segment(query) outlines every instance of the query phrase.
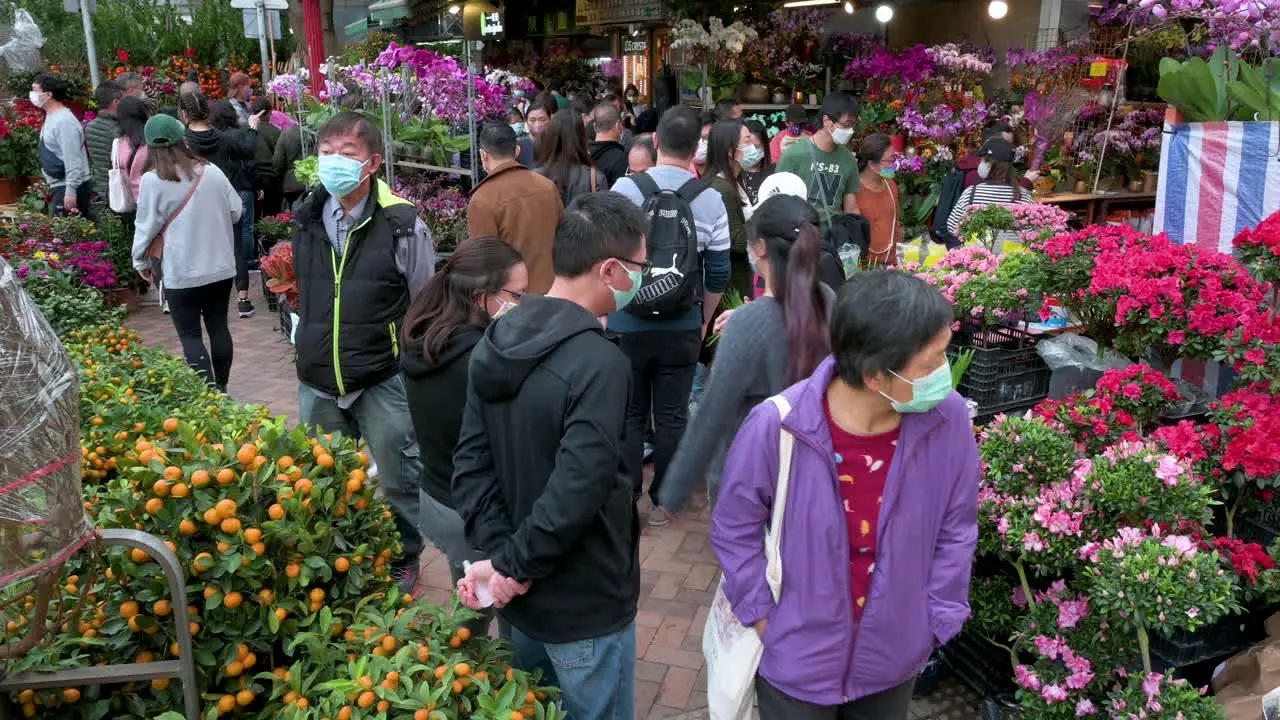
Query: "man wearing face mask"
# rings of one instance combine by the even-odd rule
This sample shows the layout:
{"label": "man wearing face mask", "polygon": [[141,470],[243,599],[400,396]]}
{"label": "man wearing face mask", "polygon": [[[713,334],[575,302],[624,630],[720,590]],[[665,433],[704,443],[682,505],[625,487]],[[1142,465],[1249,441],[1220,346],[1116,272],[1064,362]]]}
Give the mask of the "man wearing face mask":
{"label": "man wearing face mask", "polygon": [[417,528],[421,466],[400,369],[399,333],[411,298],[434,273],[435,258],[431,237],[412,203],[396,196],[378,176],[382,164],[380,131],[358,113],[342,111],[317,131],[320,186],[296,205],[293,241],[300,309],[295,339],[300,419],[327,432],[339,432],[365,440],[377,465],[381,491],[392,507],[405,551],[392,565],[393,576],[407,592],[415,587],[422,541]]}
{"label": "man wearing face mask", "polygon": [[859,213],[857,194],[860,184],[856,161],[847,146],[853,135],[853,125],[856,121],[858,109],[857,101],[847,94],[835,92],[827,95],[821,107],[821,128],[807,141],[796,142],[784,152],[778,164],[777,171],[795,173],[804,180],[809,190],[809,200],[818,213],[824,230],[829,227],[833,216]]}
{"label": "man wearing face mask", "polygon": [[631,370],[627,357],[608,340],[596,317],[625,308],[641,287],[648,219],[641,209],[615,192],[582,194],[570,205],[556,233],[554,247],[555,282],[545,297],[529,296],[493,324],[472,353],[466,408],[454,459],[452,498],[465,523],[469,544],[489,559],[472,565],[458,592],[468,606],[479,607],[478,587],[493,595],[503,620],[512,626],[513,665],[524,670],[542,669],[544,681],[560,687],[566,712],[576,720],[630,719],[634,703],[636,658],[635,619],[639,594],[639,527],[623,445]]}
{"label": "man wearing face mask", "polygon": [[47,114],[40,131],[39,151],[44,177],[52,195],[53,215],[77,213],[91,217],[90,203],[93,187],[90,177],[90,167],[82,125],[65,104],[70,99],[68,82],[62,77],[43,73],[32,82],[29,101]]}
{"label": "man wearing face mask", "polygon": [[563,212],[559,191],[553,181],[521,165],[523,151],[509,125],[489,122],[479,132],[479,154],[486,176],[472,193],[467,210],[468,238],[500,237],[519,252],[528,268],[528,293],[544,295],[550,288],[553,280],[552,257],[552,242]]}

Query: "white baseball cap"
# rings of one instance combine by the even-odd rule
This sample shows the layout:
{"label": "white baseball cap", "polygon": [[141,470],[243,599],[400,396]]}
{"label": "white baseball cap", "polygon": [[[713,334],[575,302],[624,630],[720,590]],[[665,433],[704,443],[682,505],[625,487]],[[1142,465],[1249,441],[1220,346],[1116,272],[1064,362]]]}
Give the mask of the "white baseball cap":
{"label": "white baseball cap", "polygon": [[795,196],[803,199],[807,198],[808,193],[806,184],[801,177],[793,173],[783,172],[772,174],[763,181],[758,193],[758,200],[752,210],[758,210],[761,205],[771,197],[782,194]]}

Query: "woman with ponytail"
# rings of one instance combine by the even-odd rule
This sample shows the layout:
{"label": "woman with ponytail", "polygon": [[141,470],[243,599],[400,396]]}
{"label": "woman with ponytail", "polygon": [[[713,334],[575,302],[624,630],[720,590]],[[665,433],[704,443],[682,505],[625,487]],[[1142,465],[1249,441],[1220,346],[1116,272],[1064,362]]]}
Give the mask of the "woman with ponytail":
{"label": "woman with ponytail", "polygon": [[816,279],[821,247],[816,211],[802,198],[781,194],[768,198],[754,213],[747,232],[747,258],[766,284],[763,296],[734,311],[721,332],[714,365],[696,417],[691,420],[661,487],[661,504],[674,512],[705,482],[711,501],[715,499],[724,450],[753,406],[809,375],[830,352],[828,318],[834,303],[834,293]]}
{"label": "woman with ponytail", "polygon": [[[462,519],[454,509],[452,497],[453,451],[459,437],[468,384],[468,369],[471,353],[490,323],[519,303],[528,285],[528,271],[518,251],[499,238],[480,238],[462,243],[441,270],[437,272],[413,300],[407,313],[402,334],[402,363],[408,402],[424,467],[420,491],[420,531],[447,556],[455,584],[463,575],[463,562],[481,559],[467,543]],[[487,632],[488,618],[483,618],[473,632]]]}

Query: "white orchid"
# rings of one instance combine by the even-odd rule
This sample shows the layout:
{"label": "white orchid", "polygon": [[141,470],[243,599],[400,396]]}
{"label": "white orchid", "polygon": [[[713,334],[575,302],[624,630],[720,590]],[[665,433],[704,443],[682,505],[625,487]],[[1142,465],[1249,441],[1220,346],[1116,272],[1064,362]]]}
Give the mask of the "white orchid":
{"label": "white orchid", "polygon": [[692,20],[687,19],[680,21],[673,30],[672,48],[682,48],[699,49],[711,54],[722,50],[733,55],[739,54],[747,42],[758,37],[756,31],[740,21],[735,22],[727,27],[719,17],[711,17],[709,23],[709,29]]}

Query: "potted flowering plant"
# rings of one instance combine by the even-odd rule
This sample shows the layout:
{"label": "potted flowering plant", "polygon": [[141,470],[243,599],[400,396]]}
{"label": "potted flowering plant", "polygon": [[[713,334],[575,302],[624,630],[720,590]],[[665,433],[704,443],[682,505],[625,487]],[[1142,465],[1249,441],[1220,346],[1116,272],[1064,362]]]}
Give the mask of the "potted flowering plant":
{"label": "potted flowering plant", "polygon": [[1019,664],[1015,668],[1015,677],[1019,688],[1016,695],[1021,710],[1029,717],[1066,720],[1095,714],[1096,707],[1092,699],[1097,678],[1090,658],[1077,652],[1060,636],[1037,634],[1027,644],[1032,648],[1035,659],[1032,665]]}
{"label": "potted flowering plant", "polygon": [[1083,481],[1084,476],[1075,469],[1077,454],[1069,438],[1041,419],[998,416],[979,436],[983,475],[979,491],[979,551],[1009,562],[1017,573],[1023,596],[1033,605],[1035,601],[1028,574],[1030,568],[1044,573],[1055,573],[1075,564],[1075,551],[1080,547],[1086,515]]}
{"label": "potted flowering plant", "polygon": [[1280,212],[1275,212],[1253,228],[1247,228],[1238,235],[1233,242],[1238,258],[1260,282],[1270,283],[1273,291],[1272,305],[1278,305],[1276,293],[1280,291]]}
{"label": "potted flowering plant", "polygon": [[255,234],[262,249],[267,252],[278,242],[289,240],[292,234],[293,222],[293,212],[285,211],[276,215],[263,218],[255,223]]}
{"label": "potted flowering plant", "polygon": [[1255,313],[1245,318],[1237,330],[1223,338],[1223,347],[1214,355],[1214,359],[1230,363],[1242,383],[1267,385],[1273,392],[1280,392],[1280,317],[1275,313],[1274,304],[1271,310]]}
{"label": "potted flowering plant", "polygon": [[953,305],[962,329],[971,330],[1005,323],[1024,313],[1029,296],[1025,281],[1026,258],[1016,255],[1001,257],[980,246],[966,246],[949,251],[933,266],[928,268],[908,267],[903,268],[916,271],[919,276],[938,290]]}
{"label": "potted flowering plant", "polygon": [[1156,445],[1143,442],[1121,441],[1090,460],[1081,460],[1081,469],[1086,497],[1092,511],[1087,525],[1096,537],[1105,536],[1113,527],[1140,525],[1150,522],[1176,527],[1182,523],[1203,524],[1209,520],[1213,489],[1192,473],[1190,464],[1169,453],[1162,453]]}
{"label": "potted flowering plant", "polygon": [[1114,617],[1132,630],[1137,637],[1144,673],[1152,673],[1149,629],[1157,628],[1166,635],[1178,630],[1193,631],[1239,610],[1233,580],[1220,566],[1216,552],[1201,552],[1193,538],[1183,535],[1165,535],[1157,524],[1150,532],[1135,527],[1120,527],[1116,536],[1099,543],[1092,542],[1080,549],[1080,556],[1091,563],[1086,573],[1091,580],[1090,598],[1094,606]]}
{"label": "potted flowering plant", "polygon": [[1139,441],[1144,431],[1151,427],[1163,409],[1181,397],[1172,382],[1146,365],[1138,364],[1119,369],[1110,369],[1101,376],[1093,389],[1073,394],[1062,400],[1046,400],[1032,409],[1032,413],[1053,423],[1075,441],[1082,450],[1092,455],[1100,453],[1121,440]]}
{"label": "potted flowering plant", "polygon": [[1143,253],[1103,252],[1097,256],[1088,292],[1114,301],[1119,350],[1137,356],[1150,347],[1161,360],[1166,374],[1179,357],[1213,359],[1223,348],[1223,338],[1240,330],[1244,320],[1262,309],[1266,300],[1264,287],[1252,279],[1242,265],[1228,255],[1202,251],[1194,245],[1174,245],[1164,235],[1147,239]]}
{"label": "potted flowering plant", "polygon": [[290,309],[298,308],[298,291],[292,246],[290,241],[283,241],[274,245],[266,257],[261,260],[261,270],[268,279],[267,290],[280,296]]}
{"label": "potted flowering plant", "polygon": [[742,76],[739,58],[747,42],[758,37],[756,30],[739,21],[726,26],[720,18],[711,16],[707,28],[691,19],[681,20],[672,31],[672,48],[685,50],[688,66],[701,65],[703,70],[686,72],[685,85],[699,89],[700,98],[706,105],[726,96],[741,83]]}
{"label": "potted flowering plant", "polygon": [[[1108,694],[1104,707],[1110,717],[1170,717],[1185,720],[1220,720],[1223,716],[1221,707],[1211,698],[1182,678],[1175,678],[1171,669],[1165,673],[1127,673],[1120,675]],[[1154,716],[1147,713],[1161,713]]]}

